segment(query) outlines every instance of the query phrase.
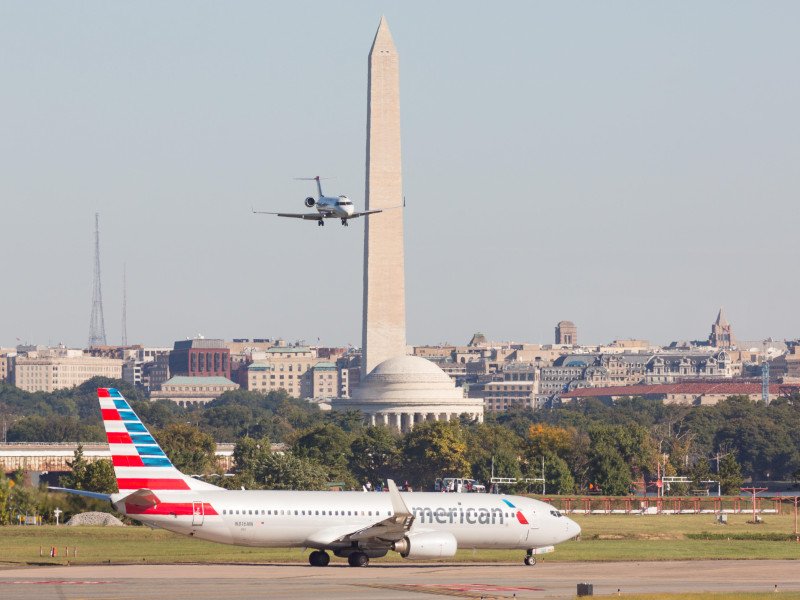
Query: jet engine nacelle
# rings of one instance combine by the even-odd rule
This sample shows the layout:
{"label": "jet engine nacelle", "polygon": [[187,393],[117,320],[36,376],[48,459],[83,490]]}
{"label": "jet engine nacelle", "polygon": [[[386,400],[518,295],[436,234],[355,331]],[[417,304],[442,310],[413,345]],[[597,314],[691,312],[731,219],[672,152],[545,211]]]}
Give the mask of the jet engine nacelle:
{"label": "jet engine nacelle", "polygon": [[310,208],[314,206],[316,203],[315,199],[311,197],[307,197],[304,202],[305,202],[305,206]]}
{"label": "jet engine nacelle", "polygon": [[435,531],[430,532],[411,534],[403,539],[393,543],[392,549],[401,554],[402,558],[412,559],[429,559],[451,557],[455,555],[457,548],[457,542],[453,534],[447,532]]}

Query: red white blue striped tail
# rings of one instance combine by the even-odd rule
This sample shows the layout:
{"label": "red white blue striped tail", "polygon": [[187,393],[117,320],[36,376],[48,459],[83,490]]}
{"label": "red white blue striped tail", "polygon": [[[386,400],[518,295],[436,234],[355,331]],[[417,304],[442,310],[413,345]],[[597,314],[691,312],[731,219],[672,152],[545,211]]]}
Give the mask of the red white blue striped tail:
{"label": "red white blue striped tail", "polygon": [[120,493],[130,493],[141,489],[180,491],[208,489],[220,489],[215,486],[186,476],[175,468],[141,421],[118,390],[113,388],[99,388],[98,393],[104,425],[108,440],[118,486]]}

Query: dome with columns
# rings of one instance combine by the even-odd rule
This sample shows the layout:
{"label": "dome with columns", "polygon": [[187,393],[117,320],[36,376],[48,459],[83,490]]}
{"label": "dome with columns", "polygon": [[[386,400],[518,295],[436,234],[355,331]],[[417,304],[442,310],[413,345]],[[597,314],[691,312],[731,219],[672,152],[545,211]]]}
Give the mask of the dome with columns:
{"label": "dome with columns", "polygon": [[386,360],[379,364],[360,382],[359,386],[351,391],[351,398],[339,398],[332,401],[332,408],[342,410],[350,408],[361,410],[370,424],[385,425],[408,431],[418,422],[456,419],[463,412],[479,420],[483,420],[483,402],[479,399],[464,398],[463,392],[445,372],[434,363],[424,358],[413,356],[398,356]]}

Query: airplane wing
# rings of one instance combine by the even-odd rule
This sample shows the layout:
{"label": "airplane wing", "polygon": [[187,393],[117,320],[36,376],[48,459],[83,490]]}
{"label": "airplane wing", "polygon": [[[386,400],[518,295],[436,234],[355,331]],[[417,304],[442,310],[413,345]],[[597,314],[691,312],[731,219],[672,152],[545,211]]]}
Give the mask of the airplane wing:
{"label": "airplane wing", "polygon": [[415,519],[403,500],[393,480],[389,479],[387,481],[393,512],[392,516],[367,527],[341,536],[332,541],[339,542],[345,542],[369,540],[375,540],[387,542],[401,540],[410,529]]}
{"label": "airplane wing", "polygon": [[253,210],[253,213],[258,214],[267,214],[276,215],[280,217],[298,218],[305,220],[314,220],[318,221],[324,218],[329,218],[329,214],[317,213],[284,213],[261,211],[257,211]]}

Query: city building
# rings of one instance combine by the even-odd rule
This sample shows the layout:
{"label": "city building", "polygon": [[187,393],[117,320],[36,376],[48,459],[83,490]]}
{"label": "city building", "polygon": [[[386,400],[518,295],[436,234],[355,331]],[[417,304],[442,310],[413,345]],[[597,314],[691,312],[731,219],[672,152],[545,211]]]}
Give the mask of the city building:
{"label": "city building", "polygon": [[84,355],[82,351],[60,347],[58,348],[31,352],[26,355],[17,355],[13,359],[14,386],[29,392],[51,392],[56,390],[75,387],[94,377],[104,377],[114,379],[122,379],[122,359],[89,357]]}
{"label": "city building", "polygon": [[484,407],[486,411],[496,412],[508,410],[515,407],[542,408],[547,401],[539,393],[539,387],[540,369],[531,363],[511,363],[505,366],[501,375],[502,379],[486,382],[483,386]]}
{"label": "city building", "polygon": [[265,393],[275,390],[284,389],[291,395],[300,398],[314,398],[314,393],[312,368],[319,360],[310,348],[304,347],[273,346],[265,351],[253,351],[250,356],[253,362],[240,366],[238,375],[239,383],[243,389]]}
{"label": "city building", "polygon": [[709,337],[709,344],[714,347],[719,348],[729,348],[736,347],[737,343],[732,331],[732,327],[726,318],[722,307],[721,306],[716,321],[712,324],[711,333]]}
{"label": "city building", "polygon": [[150,400],[155,401],[164,399],[172,401],[184,407],[200,404],[205,404],[217,398],[225,392],[239,389],[238,385],[227,378],[218,376],[174,376],[160,386],[160,390],[151,391]]}
{"label": "city building", "polygon": [[[667,404],[712,405],[733,395],[749,396],[752,401],[760,401],[762,397],[762,386],[760,382],[728,382],[713,381],[709,382],[691,382],[655,385],[620,386],[574,390],[564,393],[561,397],[562,402],[570,402],[587,398],[595,398],[610,404],[624,397],[641,397],[645,399],[660,400]],[[787,394],[788,388],[775,384],[770,384],[769,389],[769,402]]]}
{"label": "city building", "polygon": [[11,382],[13,378],[12,373],[13,359],[16,355],[16,350],[6,349],[0,349],[0,382]]}
{"label": "city building", "polygon": [[573,322],[569,321],[560,321],[555,328],[555,345],[578,346],[578,341],[577,328]]}
{"label": "city building", "polygon": [[230,378],[230,351],[221,339],[194,338],[189,340],[175,341],[173,350],[169,353],[169,369],[172,376],[205,377],[212,376]]}

